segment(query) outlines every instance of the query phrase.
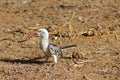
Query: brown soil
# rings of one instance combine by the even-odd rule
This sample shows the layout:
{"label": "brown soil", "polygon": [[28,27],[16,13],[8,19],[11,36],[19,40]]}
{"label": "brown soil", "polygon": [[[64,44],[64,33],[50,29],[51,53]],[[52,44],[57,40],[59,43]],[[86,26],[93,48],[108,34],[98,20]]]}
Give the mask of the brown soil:
{"label": "brown soil", "polygon": [[[0,33],[1,31],[0,38],[0,80],[120,80],[120,0],[0,0]],[[39,47],[39,37],[37,36],[32,37],[29,41],[19,42],[19,41],[24,39],[33,29],[38,28],[43,27],[47,28],[51,34],[50,37],[50,41],[60,46],[71,44],[75,44],[79,45],[75,48],[63,51],[64,58],[60,58],[57,64],[53,64],[52,58],[46,63],[44,59],[44,55]]]}

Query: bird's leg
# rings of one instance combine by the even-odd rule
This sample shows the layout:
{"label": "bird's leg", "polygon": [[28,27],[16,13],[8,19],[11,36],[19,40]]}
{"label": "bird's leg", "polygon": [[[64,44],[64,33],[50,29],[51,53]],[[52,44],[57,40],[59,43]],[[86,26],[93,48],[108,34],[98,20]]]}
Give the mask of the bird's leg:
{"label": "bird's leg", "polygon": [[47,62],[49,58],[49,56],[46,56],[46,60],[45,61]]}
{"label": "bird's leg", "polygon": [[57,55],[52,55],[54,59],[54,62],[57,63]]}
{"label": "bird's leg", "polygon": [[63,58],[63,54],[61,52],[60,57]]}

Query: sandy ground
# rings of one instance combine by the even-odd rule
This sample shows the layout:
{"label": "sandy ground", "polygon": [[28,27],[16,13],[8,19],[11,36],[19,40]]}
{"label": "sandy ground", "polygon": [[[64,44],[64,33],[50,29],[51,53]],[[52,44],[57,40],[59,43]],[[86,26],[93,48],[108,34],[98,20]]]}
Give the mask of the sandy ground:
{"label": "sandy ground", "polygon": [[[0,80],[120,80],[120,0],[0,0]],[[37,36],[32,37],[29,41],[18,42],[26,38],[26,37],[32,30],[38,28],[47,28],[51,34],[49,40],[59,46],[62,46],[70,44],[77,44],[77,47],[72,49],[64,50],[63,53],[64,58],[59,58],[58,63],[53,65],[53,60],[52,58],[46,63],[44,59],[44,53],[40,50],[39,45],[39,37]]]}

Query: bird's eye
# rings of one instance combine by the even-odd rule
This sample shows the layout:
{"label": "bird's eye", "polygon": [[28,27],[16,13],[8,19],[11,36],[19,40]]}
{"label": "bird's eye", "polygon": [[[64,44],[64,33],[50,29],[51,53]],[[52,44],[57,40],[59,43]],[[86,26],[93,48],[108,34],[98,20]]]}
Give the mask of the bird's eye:
{"label": "bird's eye", "polygon": [[42,32],[42,34],[45,34],[45,32]]}
{"label": "bird's eye", "polygon": [[50,50],[53,50],[51,47]]}
{"label": "bird's eye", "polygon": [[38,32],[41,32],[39,29]]}

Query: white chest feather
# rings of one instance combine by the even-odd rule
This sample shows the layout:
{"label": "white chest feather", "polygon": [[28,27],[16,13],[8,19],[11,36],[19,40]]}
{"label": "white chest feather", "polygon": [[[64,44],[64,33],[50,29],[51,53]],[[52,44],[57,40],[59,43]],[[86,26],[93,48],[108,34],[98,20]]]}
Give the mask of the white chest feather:
{"label": "white chest feather", "polygon": [[40,48],[41,48],[43,52],[47,53],[48,51],[48,45],[49,45],[48,41],[44,40],[41,40],[40,44]]}

